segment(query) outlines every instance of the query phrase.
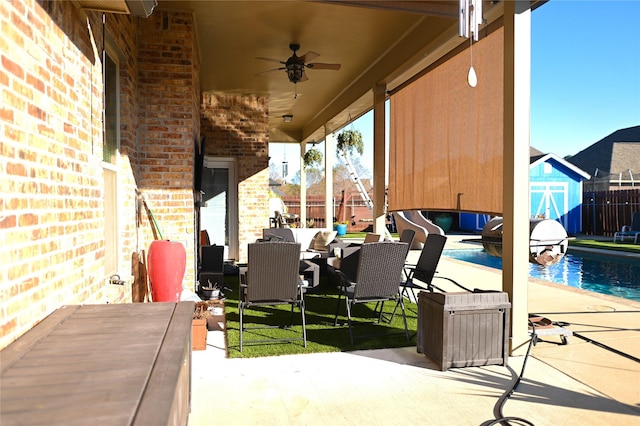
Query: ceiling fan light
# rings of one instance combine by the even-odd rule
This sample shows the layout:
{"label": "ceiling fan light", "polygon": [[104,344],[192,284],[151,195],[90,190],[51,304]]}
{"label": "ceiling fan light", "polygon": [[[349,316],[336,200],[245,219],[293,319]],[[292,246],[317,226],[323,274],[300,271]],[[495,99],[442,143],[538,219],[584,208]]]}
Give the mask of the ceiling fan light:
{"label": "ceiling fan light", "polygon": [[287,63],[286,68],[287,74],[290,82],[294,83],[300,82],[303,76],[304,70],[304,64],[298,63]]}

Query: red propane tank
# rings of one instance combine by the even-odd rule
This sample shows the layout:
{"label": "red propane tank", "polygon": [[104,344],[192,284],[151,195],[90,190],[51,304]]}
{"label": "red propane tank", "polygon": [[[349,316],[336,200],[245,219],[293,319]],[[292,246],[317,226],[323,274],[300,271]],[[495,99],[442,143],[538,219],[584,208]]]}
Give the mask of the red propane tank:
{"label": "red propane tank", "polygon": [[165,240],[156,240],[151,243],[148,252],[148,275],[151,286],[152,298],[153,302],[179,302],[182,290],[182,283],[186,267],[186,251],[182,243]]}

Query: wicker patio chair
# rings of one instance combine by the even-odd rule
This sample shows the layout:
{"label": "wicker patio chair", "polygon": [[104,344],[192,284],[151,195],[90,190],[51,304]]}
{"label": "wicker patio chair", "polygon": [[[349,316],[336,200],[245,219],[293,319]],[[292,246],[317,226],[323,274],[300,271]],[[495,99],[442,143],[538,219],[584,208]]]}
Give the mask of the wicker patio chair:
{"label": "wicker patio chair", "polygon": [[[303,340],[306,348],[306,328],[305,311],[302,284],[299,274],[299,262],[300,244],[289,242],[270,242],[252,243],[248,245],[248,262],[246,275],[241,276],[241,292],[239,305],[240,351],[245,343]],[[256,306],[280,305],[281,304],[291,304],[291,321],[289,326],[293,326],[293,312],[295,305],[300,308],[302,323],[302,338],[292,338],[257,340],[244,340],[243,335],[244,330],[277,327],[265,325],[247,328],[244,323],[244,310]]]}
{"label": "wicker patio chair", "polygon": [[[399,239],[399,242],[406,243],[407,245],[405,257],[405,262],[406,260],[406,256],[408,256],[414,240],[416,232],[414,230],[410,229],[406,229],[402,231],[402,232]],[[405,280],[406,278],[406,268],[405,270]],[[376,311],[378,307],[378,305],[377,304],[376,307]],[[394,312],[395,314],[395,310],[394,308]]]}
{"label": "wicker patio chair", "polygon": [[[409,339],[406,316],[404,314],[404,304],[398,290],[402,279],[402,270],[404,265],[407,249],[407,243],[385,241],[374,243],[366,243],[359,248],[357,256],[357,270],[354,278],[341,270],[337,271],[341,279],[340,289],[334,321],[334,325],[338,325],[338,317],[341,301],[344,294],[351,344],[353,345],[354,339],[351,312],[354,305],[360,303],[381,302],[380,311],[377,322],[381,320],[384,302],[389,300],[398,302],[402,308],[406,338]],[[373,336],[357,336],[360,338]]]}

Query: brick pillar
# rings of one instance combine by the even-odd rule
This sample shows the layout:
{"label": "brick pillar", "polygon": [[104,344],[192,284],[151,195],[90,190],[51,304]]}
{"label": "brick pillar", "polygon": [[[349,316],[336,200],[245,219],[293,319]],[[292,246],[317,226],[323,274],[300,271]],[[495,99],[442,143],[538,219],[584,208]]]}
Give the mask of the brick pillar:
{"label": "brick pillar", "polygon": [[[192,289],[195,282],[195,248],[194,197],[193,190],[195,142],[199,140],[199,82],[198,78],[199,68],[193,17],[190,13],[159,11],[147,18],[139,20],[138,49],[138,79],[140,164],[139,187],[154,215],[164,239],[181,242],[187,250],[187,267],[184,280],[184,286]],[[151,223],[146,220],[146,226],[140,230],[141,247],[147,249],[153,239]]]}

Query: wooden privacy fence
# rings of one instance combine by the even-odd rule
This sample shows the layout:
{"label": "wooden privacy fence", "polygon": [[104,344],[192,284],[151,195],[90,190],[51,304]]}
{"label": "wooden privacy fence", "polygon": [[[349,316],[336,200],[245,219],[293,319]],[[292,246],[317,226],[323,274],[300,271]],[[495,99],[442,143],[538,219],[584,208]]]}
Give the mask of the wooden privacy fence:
{"label": "wooden privacy fence", "polygon": [[[345,220],[349,220],[348,232],[360,232],[369,229],[373,224],[372,214],[365,203],[358,196],[348,202],[345,208]],[[312,227],[308,222],[306,227],[325,228],[325,201],[323,196],[307,196],[306,201],[306,212],[307,222],[312,221]],[[300,198],[297,196],[284,196],[282,198],[287,208],[288,213],[293,214],[300,215]],[[334,219],[339,220],[341,218],[335,218],[339,210],[339,200],[334,200],[333,211]],[[289,222],[298,227],[300,226],[299,217]],[[332,227],[333,223],[328,223],[326,227]]]}
{"label": "wooden privacy fence", "polygon": [[[324,197],[318,196],[307,196],[306,201],[306,213],[307,221],[313,221],[313,227],[318,228],[325,228],[325,206]],[[300,215],[300,198],[297,196],[286,196],[282,198],[287,207],[288,213],[293,214]],[[293,221],[296,226],[300,227],[299,218],[298,218]],[[328,224],[328,226],[332,226],[332,224]]]}
{"label": "wooden privacy fence", "polygon": [[582,217],[582,225],[583,233],[587,235],[606,236],[613,236],[614,233],[620,231],[623,225],[630,225],[633,213],[640,210],[640,189],[629,190],[587,191],[583,192]]}
{"label": "wooden privacy fence", "polygon": [[[602,236],[612,236],[625,225],[630,225],[633,213],[640,210],[640,188],[627,190],[583,191],[582,216],[582,233],[587,235]],[[371,213],[362,201],[358,199],[355,203],[349,202],[347,206],[347,218],[354,216],[355,224],[349,224],[349,232],[361,231],[367,229],[372,224]],[[325,228],[324,213],[324,197],[318,196],[308,196],[306,210],[307,220],[313,220],[313,228]],[[284,196],[283,200],[287,207],[289,213],[300,215],[300,201],[298,196]],[[338,213],[338,203],[334,201],[334,215]],[[296,226],[300,226],[299,219],[293,222]],[[328,228],[333,224],[327,224]]]}

